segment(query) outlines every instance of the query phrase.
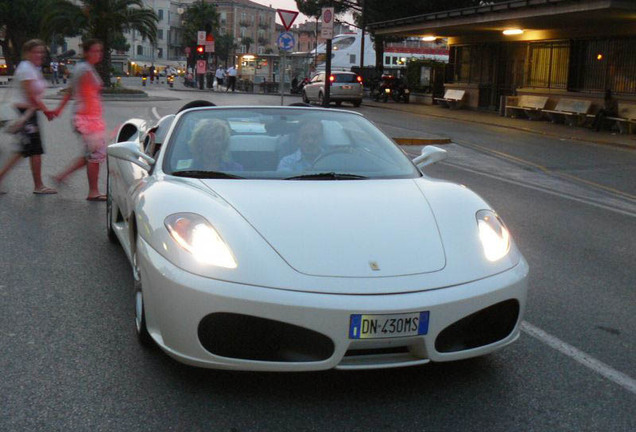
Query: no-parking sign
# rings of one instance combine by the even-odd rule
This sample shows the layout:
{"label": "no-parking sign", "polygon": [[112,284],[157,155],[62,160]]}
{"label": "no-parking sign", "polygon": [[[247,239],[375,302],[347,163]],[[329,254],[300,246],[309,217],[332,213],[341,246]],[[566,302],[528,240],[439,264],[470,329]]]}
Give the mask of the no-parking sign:
{"label": "no-parking sign", "polygon": [[321,22],[322,20],[321,30],[321,34],[322,38],[327,39],[333,39],[334,10],[333,6],[328,8],[322,8],[322,15]]}

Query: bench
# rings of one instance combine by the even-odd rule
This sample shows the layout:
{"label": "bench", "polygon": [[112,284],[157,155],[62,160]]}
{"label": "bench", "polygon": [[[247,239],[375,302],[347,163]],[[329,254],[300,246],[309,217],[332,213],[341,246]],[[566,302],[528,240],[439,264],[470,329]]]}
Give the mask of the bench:
{"label": "bench", "polygon": [[592,100],[571,99],[561,98],[553,110],[543,109],[542,111],[548,115],[552,123],[558,123],[563,120],[567,125],[572,126],[576,125],[581,126],[585,123],[592,105]]}
{"label": "bench", "polygon": [[542,112],[546,107],[549,98],[546,96],[522,95],[520,96],[510,96],[506,97],[506,116],[510,115],[510,117],[515,118],[517,113],[520,111],[524,113],[530,120],[539,120],[542,116]]}
{"label": "bench", "polygon": [[462,107],[464,103],[465,90],[451,89],[446,89],[445,93],[443,98],[434,98],[439,104],[450,109],[458,109]]}
{"label": "bench", "polygon": [[636,105],[634,104],[623,103],[619,102],[618,105],[618,117],[606,117],[606,120],[615,121],[618,127],[621,134],[631,134],[633,131],[633,126],[636,125]]}

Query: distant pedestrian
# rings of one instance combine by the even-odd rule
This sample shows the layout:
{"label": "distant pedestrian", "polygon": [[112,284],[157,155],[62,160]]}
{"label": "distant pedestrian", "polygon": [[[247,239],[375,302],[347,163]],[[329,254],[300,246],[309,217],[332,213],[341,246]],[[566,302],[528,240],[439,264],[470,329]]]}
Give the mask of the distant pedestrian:
{"label": "distant pedestrian", "polygon": [[226,93],[231,88],[233,93],[235,91],[237,75],[238,73],[235,67],[232,65],[227,71],[228,82],[227,84]]}
{"label": "distant pedestrian", "polygon": [[153,83],[154,83],[155,77],[155,67],[154,63],[153,63],[150,68],[150,72],[149,70],[150,76],[150,82]]}
{"label": "distant pedestrian", "polygon": [[105,201],[107,196],[100,193],[98,180],[99,176],[100,166],[106,159],[106,128],[102,113],[101,91],[104,84],[94,67],[103,60],[103,45],[101,41],[93,39],[83,43],[84,61],[76,65],[69,90],[56,110],[54,115],[59,116],[71,97],[75,98],[75,113],[73,117],[73,127],[80,137],[83,144],[83,155],[76,158],[64,171],[52,178],[59,184],[63,184],[68,177],[76,171],[86,166],[89,188],[87,200],[92,201]]}
{"label": "distant pedestrian", "polygon": [[223,67],[219,65],[217,69],[216,70],[215,75],[217,83],[217,88],[222,86],[224,81],[225,73],[226,73]]}
{"label": "distant pedestrian", "polygon": [[[46,48],[44,42],[37,39],[26,41],[22,48],[23,59],[16,69],[14,80],[18,85],[13,104],[22,114],[31,113],[18,135],[20,147],[15,154],[9,157],[7,162],[0,172],[0,182],[21,158],[29,158],[34,186],[33,194],[56,194],[56,190],[45,186],[42,181],[41,172],[42,156],[44,152],[37,111],[42,111],[49,121],[54,118],[54,113],[48,110],[42,100],[47,84],[41,72],[41,67],[46,54]],[[0,188],[0,194],[7,193]]]}
{"label": "distant pedestrian", "polygon": [[59,64],[57,61],[53,60],[50,64],[50,68],[52,72],[52,81],[51,79],[52,84],[58,84],[59,82],[59,74],[58,76],[59,68]]}
{"label": "distant pedestrian", "polygon": [[605,93],[604,100],[603,108],[599,110],[595,117],[593,125],[594,128],[597,132],[601,130],[606,122],[606,117],[616,117],[618,114],[618,106],[617,101],[613,98],[611,90],[607,89]]}

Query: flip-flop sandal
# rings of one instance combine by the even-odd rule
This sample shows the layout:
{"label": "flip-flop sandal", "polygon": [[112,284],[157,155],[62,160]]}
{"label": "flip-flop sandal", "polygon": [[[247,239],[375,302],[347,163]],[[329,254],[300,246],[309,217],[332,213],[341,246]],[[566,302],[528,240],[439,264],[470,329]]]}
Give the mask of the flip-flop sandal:
{"label": "flip-flop sandal", "polygon": [[59,193],[54,189],[49,187],[45,187],[43,188],[38,190],[34,190],[33,193],[36,194],[55,194]]}
{"label": "flip-flop sandal", "polygon": [[107,195],[102,194],[94,197],[87,197],[86,200],[89,201],[107,201]]}

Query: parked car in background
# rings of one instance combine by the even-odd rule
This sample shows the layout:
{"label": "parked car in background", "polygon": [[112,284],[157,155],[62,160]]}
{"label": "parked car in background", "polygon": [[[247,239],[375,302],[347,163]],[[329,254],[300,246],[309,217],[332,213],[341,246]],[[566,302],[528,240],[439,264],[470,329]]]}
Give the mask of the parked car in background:
{"label": "parked car in background", "polygon": [[[339,106],[344,102],[351,102],[356,108],[361,105],[364,91],[361,77],[355,73],[349,72],[332,72],[329,78],[330,85],[330,102],[334,102]],[[325,73],[321,72],[314,76],[308,84],[304,86],[302,94],[305,103],[317,102],[322,106],[325,94]]]}

